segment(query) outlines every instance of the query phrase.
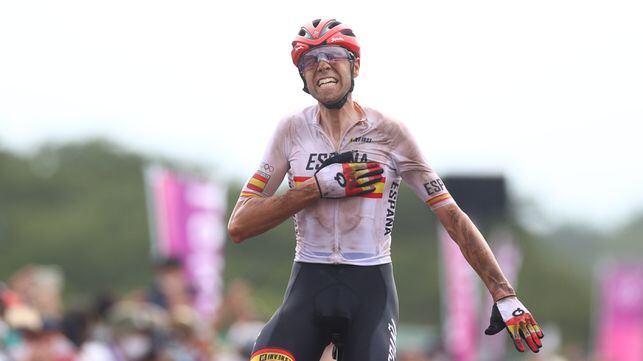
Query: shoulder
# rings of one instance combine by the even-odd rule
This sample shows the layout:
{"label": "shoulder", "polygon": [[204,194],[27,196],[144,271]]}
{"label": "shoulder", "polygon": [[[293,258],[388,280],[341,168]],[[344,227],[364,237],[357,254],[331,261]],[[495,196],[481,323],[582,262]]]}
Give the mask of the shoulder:
{"label": "shoulder", "polygon": [[397,136],[408,134],[408,129],[401,120],[388,114],[369,107],[361,106],[367,118],[368,122],[372,124],[372,127],[385,134],[392,139],[399,137]]}
{"label": "shoulder", "polygon": [[317,115],[318,111],[318,107],[314,105],[298,110],[290,113],[283,117],[279,122],[278,128],[282,130],[287,130],[292,132],[294,128],[302,127],[312,123]]}
{"label": "shoulder", "polygon": [[283,144],[285,153],[289,152],[290,147],[295,140],[302,137],[302,134],[307,134],[307,131],[315,118],[319,109],[313,105],[286,115],[280,119],[273,131],[273,141],[277,144]]}

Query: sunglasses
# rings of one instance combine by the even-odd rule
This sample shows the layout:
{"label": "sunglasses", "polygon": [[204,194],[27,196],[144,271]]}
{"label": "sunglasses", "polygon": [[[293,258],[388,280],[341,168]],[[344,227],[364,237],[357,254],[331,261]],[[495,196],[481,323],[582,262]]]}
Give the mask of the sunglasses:
{"label": "sunglasses", "polygon": [[303,72],[317,67],[321,60],[331,63],[346,60],[354,60],[355,58],[354,54],[343,47],[337,46],[323,46],[321,47],[316,47],[302,55],[298,63],[298,70],[303,73]]}

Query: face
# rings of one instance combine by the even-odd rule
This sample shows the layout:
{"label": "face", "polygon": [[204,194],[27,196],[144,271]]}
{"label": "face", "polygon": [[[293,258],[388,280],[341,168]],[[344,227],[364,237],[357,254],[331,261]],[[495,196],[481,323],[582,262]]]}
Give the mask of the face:
{"label": "face", "polygon": [[[359,73],[359,58],[352,61],[346,58],[319,55],[317,58],[319,62],[310,62],[310,66],[302,67],[303,75],[310,93],[315,99],[322,103],[331,103],[336,101],[343,97],[350,88],[352,79],[351,74],[351,61],[353,64],[353,77],[357,77]],[[308,54],[304,54],[304,57]]]}

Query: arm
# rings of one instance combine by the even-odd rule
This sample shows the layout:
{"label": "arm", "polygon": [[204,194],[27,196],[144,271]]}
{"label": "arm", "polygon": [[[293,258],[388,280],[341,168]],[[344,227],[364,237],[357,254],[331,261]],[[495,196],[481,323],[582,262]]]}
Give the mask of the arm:
{"label": "arm", "polygon": [[[229,233],[234,242],[239,243],[245,239],[262,233],[278,225],[288,218],[321,198],[341,198],[355,196],[372,192],[376,188],[374,184],[382,181],[383,170],[378,163],[350,163],[352,152],[345,152],[334,156],[327,159],[313,177],[307,180],[299,187],[291,189],[282,195],[276,196],[262,197],[253,193],[243,192],[233,211],[228,226]],[[252,185],[256,183],[251,179],[250,186],[246,186],[245,190],[249,190]],[[266,178],[258,178],[252,178],[259,181]]]}
{"label": "arm", "polygon": [[417,196],[431,208],[449,234],[459,246],[465,258],[482,279],[495,301],[515,294],[499,267],[491,251],[483,237],[470,219],[458,206],[447,190],[445,185],[438,175],[429,165],[422,155],[417,143],[408,129],[399,123],[392,133],[396,135],[393,142],[392,156],[402,177],[406,181]]}
{"label": "arm", "polygon": [[466,214],[455,204],[449,204],[434,210],[436,215],[453,240],[457,243],[463,255],[468,262],[477,273],[484,283],[495,301],[511,296],[515,296],[515,292],[503,274],[493,254],[484,238],[477,228]]}
{"label": "arm", "polygon": [[240,197],[233,211],[228,224],[228,231],[230,236],[235,243],[239,243],[246,239],[270,230],[307,206],[319,200],[319,193],[314,177],[302,183],[302,186],[289,190],[284,194],[267,197]]}
{"label": "arm", "polygon": [[527,309],[515,296],[515,292],[504,276],[484,238],[470,219],[456,204],[449,204],[434,210],[436,215],[449,234],[458,245],[467,261],[478,274],[485,284],[495,301],[489,326],[484,333],[488,335],[494,335],[506,328],[518,352],[524,352],[526,348],[521,340],[524,339],[529,347],[534,352],[538,352],[542,346],[540,339],[545,337],[541,329]]}

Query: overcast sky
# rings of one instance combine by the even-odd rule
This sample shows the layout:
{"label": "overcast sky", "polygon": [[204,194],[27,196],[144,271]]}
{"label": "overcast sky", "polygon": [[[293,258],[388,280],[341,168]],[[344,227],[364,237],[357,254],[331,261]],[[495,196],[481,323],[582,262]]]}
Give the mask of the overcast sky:
{"label": "overcast sky", "polygon": [[0,2],[0,145],[26,153],[45,140],[64,141],[103,135],[136,150],[160,153],[217,168],[219,178],[248,177],[255,169],[274,126],[281,117],[313,102],[301,89],[301,81],[290,59],[290,42],[302,24],[318,17],[333,17],[352,26],[362,46],[362,66],[354,94],[356,101],[402,119],[414,132],[432,166],[442,175],[469,173],[506,175],[515,198],[534,200],[547,222],[578,221],[610,228],[643,211],[642,121],[643,113],[643,1],[456,1],[422,2],[327,1],[323,2],[269,1],[33,1]]}

